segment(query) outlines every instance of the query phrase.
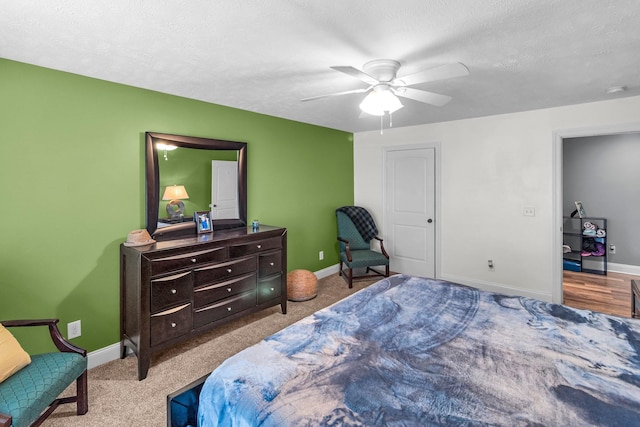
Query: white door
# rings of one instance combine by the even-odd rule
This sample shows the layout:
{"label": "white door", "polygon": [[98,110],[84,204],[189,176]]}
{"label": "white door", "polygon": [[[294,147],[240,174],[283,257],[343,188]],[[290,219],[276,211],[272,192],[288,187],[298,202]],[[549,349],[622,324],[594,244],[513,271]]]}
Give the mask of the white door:
{"label": "white door", "polygon": [[213,219],[236,219],[239,217],[237,176],[237,161],[228,161],[212,160],[212,179],[211,210]]}
{"label": "white door", "polygon": [[385,212],[384,220],[385,244],[390,256],[390,269],[394,272],[434,278],[435,272],[435,147],[427,148],[390,149],[385,152],[385,182],[384,186]]}

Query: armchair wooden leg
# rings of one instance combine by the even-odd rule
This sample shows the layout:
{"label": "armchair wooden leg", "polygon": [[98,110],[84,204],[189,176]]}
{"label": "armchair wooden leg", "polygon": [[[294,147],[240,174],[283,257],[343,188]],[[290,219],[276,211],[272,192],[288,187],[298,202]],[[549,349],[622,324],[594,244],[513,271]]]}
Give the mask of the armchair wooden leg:
{"label": "armchair wooden leg", "polygon": [[353,278],[353,269],[351,268],[349,268],[349,288],[352,288],[353,286],[352,282]]}
{"label": "armchair wooden leg", "polygon": [[385,271],[385,277],[389,277],[390,273],[389,265],[387,265]]}
{"label": "armchair wooden leg", "polygon": [[341,259],[340,263],[339,272],[339,276],[342,276],[343,265],[343,261]]}
{"label": "armchair wooden leg", "polygon": [[83,374],[76,380],[77,404],[77,415],[85,415],[88,411],[88,387],[87,382],[88,376],[88,372],[85,370]]}

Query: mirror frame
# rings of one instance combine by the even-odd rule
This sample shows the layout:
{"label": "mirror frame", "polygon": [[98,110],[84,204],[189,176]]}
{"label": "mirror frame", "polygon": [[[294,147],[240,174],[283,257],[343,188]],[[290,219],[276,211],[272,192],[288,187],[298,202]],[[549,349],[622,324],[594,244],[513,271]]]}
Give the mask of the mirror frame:
{"label": "mirror frame", "polygon": [[247,143],[206,138],[150,132],[145,132],[145,164],[146,186],[146,229],[154,239],[176,237],[183,235],[196,234],[195,222],[191,221],[158,228],[159,208],[160,197],[158,152],[154,148],[155,143],[160,141],[167,142],[178,147],[191,148],[207,150],[238,150],[238,185],[239,219],[213,219],[214,230],[246,227],[247,223]]}

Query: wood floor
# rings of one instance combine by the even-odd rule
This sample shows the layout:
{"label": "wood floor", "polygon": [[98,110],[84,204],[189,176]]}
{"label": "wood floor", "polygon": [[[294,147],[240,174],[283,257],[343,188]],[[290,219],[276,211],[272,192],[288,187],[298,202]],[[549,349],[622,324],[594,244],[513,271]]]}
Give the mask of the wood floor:
{"label": "wood floor", "polygon": [[631,317],[631,296],[630,283],[632,279],[640,280],[640,276],[612,272],[608,272],[606,276],[582,273],[563,271],[563,304],[576,308],[593,310],[624,317]]}

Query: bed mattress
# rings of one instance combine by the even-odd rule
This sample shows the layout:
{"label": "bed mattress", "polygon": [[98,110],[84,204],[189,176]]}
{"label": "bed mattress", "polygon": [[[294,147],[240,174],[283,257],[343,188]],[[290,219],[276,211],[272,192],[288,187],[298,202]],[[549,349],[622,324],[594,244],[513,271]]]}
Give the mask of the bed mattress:
{"label": "bed mattress", "polygon": [[209,376],[201,392],[198,418],[199,426],[381,426],[476,425],[521,426],[544,425],[617,426],[640,425],[640,321],[581,310],[528,298],[502,295],[443,281],[402,275],[397,275],[381,281],[284,329],[227,360]]}

